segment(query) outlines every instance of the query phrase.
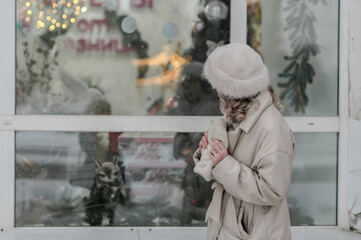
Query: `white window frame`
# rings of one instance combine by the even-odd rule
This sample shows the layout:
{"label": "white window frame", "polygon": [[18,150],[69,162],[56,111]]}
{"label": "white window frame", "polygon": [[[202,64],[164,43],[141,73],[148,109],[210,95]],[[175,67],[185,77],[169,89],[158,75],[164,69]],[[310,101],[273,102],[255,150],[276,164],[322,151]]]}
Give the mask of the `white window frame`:
{"label": "white window frame", "polygon": [[[203,132],[210,120],[215,117],[189,116],[103,116],[65,115],[15,115],[15,75],[16,39],[15,32],[16,20],[15,1],[4,1],[0,13],[0,23],[2,34],[0,41],[0,66],[2,78],[0,82],[0,158],[1,163],[0,174],[0,229],[13,229],[15,225],[15,131],[22,131],[112,131],[117,132],[121,131],[132,132]],[[348,14],[349,0],[340,0],[339,60],[339,116],[331,117],[285,117],[285,119],[294,132],[338,132],[338,149],[337,218],[337,227],[348,228],[349,222],[347,208],[347,193],[348,143]],[[246,0],[231,0],[231,42],[246,42]],[[114,227],[120,230],[138,229],[138,231],[147,231],[148,227]],[[186,228],[187,230],[200,228]]]}

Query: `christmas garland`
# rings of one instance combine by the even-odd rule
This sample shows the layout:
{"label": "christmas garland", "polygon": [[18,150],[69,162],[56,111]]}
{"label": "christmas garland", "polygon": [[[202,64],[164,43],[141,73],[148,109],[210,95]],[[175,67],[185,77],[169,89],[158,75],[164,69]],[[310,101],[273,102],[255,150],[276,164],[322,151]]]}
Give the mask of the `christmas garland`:
{"label": "christmas garland", "polygon": [[[284,59],[290,62],[279,76],[283,78],[289,78],[288,82],[284,83],[278,83],[278,87],[285,88],[281,94],[279,99],[283,99],[287,96],[291,100],[291,104],[296,112],[302,111],[304,113],[309,100],[306,94],[307,83],[311,84],[313,83],[313,79],[316,74],[314,67],[309,62],[310,58],[315,56],[320,53],[320,49],[316,41],[317,38],[314,25],[316,18],[310,8],[309,4],[318,4],[319,0],[288,0],[287,4],[284,11],[289,13],[286,19],[287,25],[284,31],[292,31],[289,38],[291,42],[292,52],[292,56],[285,56]],[[322,0],[323,4],[327,4],[325,0]]]}

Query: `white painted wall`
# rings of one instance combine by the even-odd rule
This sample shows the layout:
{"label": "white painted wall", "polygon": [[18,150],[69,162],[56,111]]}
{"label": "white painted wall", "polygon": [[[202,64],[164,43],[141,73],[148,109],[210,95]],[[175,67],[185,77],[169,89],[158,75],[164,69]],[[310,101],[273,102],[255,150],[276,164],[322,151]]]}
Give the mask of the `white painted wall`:
{"label": "white painted wall", "polygon": [[349,201],[348,207],[350,222],[351,226],[361,233],[361,189],[360,185],[361,181],[361,70],[360,66],[361,62],[361,0],[351,0],[349,8],[349,67],[349,149],[348,178],[349,184],[348,203]]}

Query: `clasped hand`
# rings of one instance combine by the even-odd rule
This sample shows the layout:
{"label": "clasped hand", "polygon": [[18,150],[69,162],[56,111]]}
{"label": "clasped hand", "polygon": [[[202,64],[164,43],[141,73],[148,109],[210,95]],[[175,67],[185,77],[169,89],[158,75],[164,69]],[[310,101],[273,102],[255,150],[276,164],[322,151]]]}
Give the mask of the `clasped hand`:
{"label": "clasped hand", "polygon": [[[224,146],[221,141],[217,140],[213,140],[212,144],[212,148],[210,153],[210,157],[213,162],[215,166],[227,156],[229,155],[227,150]],[[208,145],[208,131],[206,131],[205,130],[204,135],[199,143],[199,147],[202,151],[202,148],[206,149]]]}

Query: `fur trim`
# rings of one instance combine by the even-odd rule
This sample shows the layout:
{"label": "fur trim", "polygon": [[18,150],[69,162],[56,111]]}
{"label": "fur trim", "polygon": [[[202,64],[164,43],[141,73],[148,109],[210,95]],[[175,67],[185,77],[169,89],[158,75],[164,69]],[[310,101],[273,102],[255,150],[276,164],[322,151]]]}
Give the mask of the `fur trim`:
{"label": "fur trim", "polygon": [[210,54],[205,63],[203,70],[204,74],[214,89],[215,89],[226,96],[234,98],[242,98],[254,95],[261,91],[266,90],[270,83],[268,69],[263,63],[262,59],[258,53],[246,44],[240,43],[230,43],[230,44],[219,46]]}

